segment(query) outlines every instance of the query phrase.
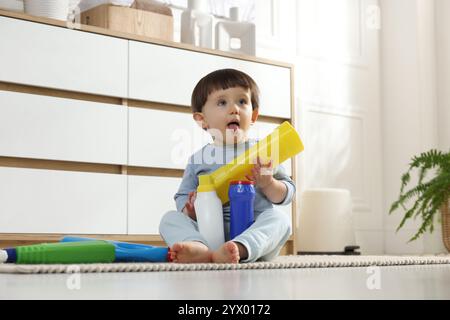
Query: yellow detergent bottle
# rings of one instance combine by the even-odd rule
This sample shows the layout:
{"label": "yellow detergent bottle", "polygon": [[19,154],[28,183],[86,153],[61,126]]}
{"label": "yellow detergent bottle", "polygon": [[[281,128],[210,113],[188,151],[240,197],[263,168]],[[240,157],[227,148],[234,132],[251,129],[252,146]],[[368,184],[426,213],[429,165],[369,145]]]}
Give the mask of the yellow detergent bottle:
{"label": "yellow detergent bottle", "polygon": [[273,167],[296,155],[302,151],[304,147],[299,135],[289,122],[284,122],[269,135],[257,143],[240,155],[225,165],[216,170],[210,175],[214,185],[218,196],[224,205],[229,201],[228,194],[229,183],[234,180],[246,180],[245,175],[250,174],[258,155],[265,164],[271,158],[273,162]]}

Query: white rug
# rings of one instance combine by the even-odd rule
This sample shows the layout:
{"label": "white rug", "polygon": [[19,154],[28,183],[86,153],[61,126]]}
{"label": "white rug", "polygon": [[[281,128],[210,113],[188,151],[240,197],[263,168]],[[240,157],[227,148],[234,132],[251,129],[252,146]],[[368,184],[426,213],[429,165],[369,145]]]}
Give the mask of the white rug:
{"label": "white rug", "polygon": [[389,266],[414,265],[450,264],[450,255],[435,255],[431,256],[281,256],[270,262],[262,262],[234,264],[220,264],[208,263],[188,264],[166,263],[123,263],[101,264],[56,265],[27,265],[5,264],[0,265],[0,273],[35,274],[70,273],[91,273],[114,272],[150,272],[173,271],[195,271],[218,270],[238,270],[261,269],[281,269],[304,268],[325,268],[348,267]]}

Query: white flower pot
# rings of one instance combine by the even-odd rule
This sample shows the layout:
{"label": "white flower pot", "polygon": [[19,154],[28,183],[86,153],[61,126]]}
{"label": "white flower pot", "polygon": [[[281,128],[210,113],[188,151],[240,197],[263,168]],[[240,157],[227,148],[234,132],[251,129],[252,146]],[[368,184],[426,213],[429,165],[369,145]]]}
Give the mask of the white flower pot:
{"label": "white flower pot", "polygon": [[32,15],[45,17],[55,19],[66,21],[67,19],[69,8],[69,0],[24,0],[24,5],[25,13]]}

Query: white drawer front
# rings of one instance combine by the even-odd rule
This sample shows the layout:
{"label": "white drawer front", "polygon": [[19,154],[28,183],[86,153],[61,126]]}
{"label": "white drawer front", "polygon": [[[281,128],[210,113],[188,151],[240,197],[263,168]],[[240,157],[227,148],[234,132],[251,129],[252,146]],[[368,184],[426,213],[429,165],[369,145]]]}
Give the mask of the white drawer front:
{"label": "white drawer front", "polygon": [[[129,108],[129,165],[137,166],[183,169],[186,167],[188,158],[196,151],[206,144],[212,142],[209,134],[199,128],[193,119],[191,114],[179,113],[164,111],[139,108]],[[258,121],[251,129],[249,133],[250,137],[256,139],[262,139],[272,132],[278,125],[276,124]],[[292,171],[291,160],[287,160],[283,164],[287,172],[292,176]]]}
{"label": "white drawer front", "polygon": [[257,83],[261,91],[260,114],[284,118],[290,118],[290,92],[290,69],[282,67],[224,57],[138,42],[130,40],[129,91],[130,98],[136,99],[162,102],[180,105],[190,105],[192,91],[199,80],[208,73],[218,69],[227,68],[233,68],[248,73]]}
{"label": "white drawer front", "polygon": [[127,158],[127,111],[125,107],[121,106],[66,99],[19,93],[0,91],[0,155],[5,156],[101,163],[120,164],[126,164]]}
{"label": "white drawer front", "polygon": [[[129,196],[128,209],[128,234],[150,234],[155,235],[159,234],[159,226],[162,216],[167,212],[171,210],[176,210],[175,203],[173,197],[177,190],[181,182],[180,178],[151,177],[135,176],[128,176],[128,183]],[[292,218],[292,204],[285,206],[275,206],[280,210],[284,212]]]}
{"label": "white drawer front", "polygon": [[29,169],[7,168],[0,168],[0,232],[7,233],[62,233],[99,234],[126,234],[126,220],[127,204],[126,176],[119,175],[87,173]]}
{"label": "white drawer front", "polygon": [[194,121],[191,114],[171,112],[139,108],[129,108],[129,165],[138,166],[184,169],[190,156],[196,151],[206,144],[211,141],[209,134],[202,130]]}
{"label": "white drawer front", "polygon": [[181,182],[181,178],[152,177],[136,176],[128,176],[129,197],[128,206],[128,234],[148,234],[159,235],[159,224],[162,217],[165,213],[171,210],[176,210],[175,202],[173,198]]}
{"label": "white drawer front", "polygon": [[5,17],[0,17],[0,80],[9,82],[98,94],[125,97],[127,93],[127,85],[128,41],[111,37],[78,31]]}

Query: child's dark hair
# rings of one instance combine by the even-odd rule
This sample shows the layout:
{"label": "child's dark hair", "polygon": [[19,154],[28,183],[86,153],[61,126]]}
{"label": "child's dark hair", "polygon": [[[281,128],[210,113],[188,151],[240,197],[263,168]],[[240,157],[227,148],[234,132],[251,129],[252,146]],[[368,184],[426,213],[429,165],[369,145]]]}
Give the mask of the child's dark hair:
{"label": "child's dark hair", "polygon": [[229,88],[240,87],[246,89],[250,89],[252,106],[253,110],[258,109],[259,107],[259,89],[255,81],[245,73],[234,69],[221,69],[210,73],[201,79],[197,84],[192,93],[191,104],[192,112],[202,112],[202,109],[206,102],[209,94],[216,90],[225,90]]}

